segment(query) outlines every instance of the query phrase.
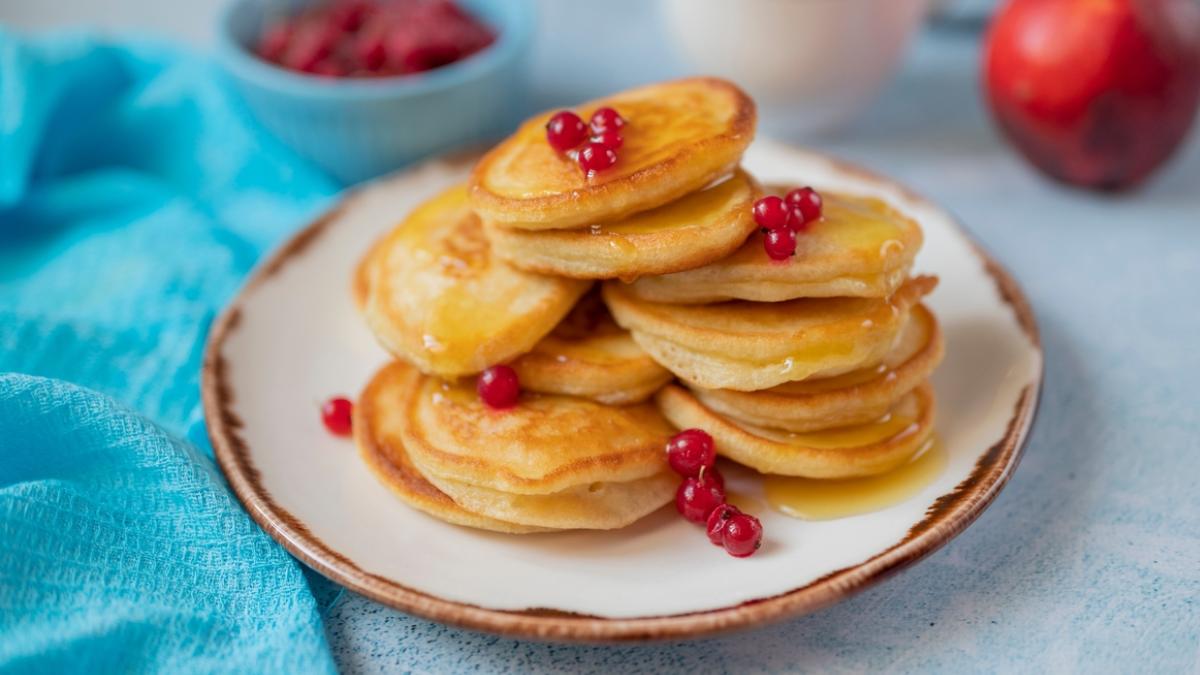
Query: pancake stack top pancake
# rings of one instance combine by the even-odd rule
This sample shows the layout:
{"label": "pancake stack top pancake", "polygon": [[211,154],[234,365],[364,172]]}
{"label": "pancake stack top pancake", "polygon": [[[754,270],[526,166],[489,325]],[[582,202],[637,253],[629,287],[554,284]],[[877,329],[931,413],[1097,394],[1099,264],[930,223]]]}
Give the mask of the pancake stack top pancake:
{"label": "pancake stack top pancake", "polygon": [[[934,403],[927,379],[942,357],[942,339],[935,317],[920,301],[937,280],[909,275],[922,239],[919,225],[877,199],[825,192],[822,216],[798,236],[796,256],[779,263],[768,258],[752,210],[757,199],[798,186],[763,187],[738,165],[755,132],[755,105],[736,85],[697,77],[635,89],[574,109],[585,120],[602,107],[615,109],[624,120],[616,163],[600,171],[583,172],[575,150],[561,151],[546,141],[549,113],[532,118],[479,161],[467,182],[434,196],[371,248],[359,266],[353,283],[355,299],[372,331],[397,361],[381,370],[363,392],[355,409],[354,433],[367,464],[407,503],[447,522],[505,532],[622,527],[670,502],[679,482],[666,465],[664,446],[676,429],[701,428],[713,436],[719,454],[765,473],[836,479],[883,472],[911,459],[931,438]],[[512,408],[493,410],[477,395],[473,376],[500,363],[512,368],[521,386],[521,397]]]}

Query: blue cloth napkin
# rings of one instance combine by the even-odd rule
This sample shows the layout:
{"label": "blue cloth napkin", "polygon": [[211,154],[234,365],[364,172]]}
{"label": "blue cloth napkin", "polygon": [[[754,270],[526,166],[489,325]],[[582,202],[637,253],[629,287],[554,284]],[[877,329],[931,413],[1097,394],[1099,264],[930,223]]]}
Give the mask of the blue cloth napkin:
{"label": "blue cloth napkin", "polygon": [[327,203],[334,184],[257,130],[209,62],[154,43],[107,44],[82,34],[25,39],[0,28],[0,672],[331,672],[334,668],[324,637],[319,604],[301,566],[254,525],[226,487],[210,456],[199,399],[199,369],[206,332],[213,318],[261,253]]}

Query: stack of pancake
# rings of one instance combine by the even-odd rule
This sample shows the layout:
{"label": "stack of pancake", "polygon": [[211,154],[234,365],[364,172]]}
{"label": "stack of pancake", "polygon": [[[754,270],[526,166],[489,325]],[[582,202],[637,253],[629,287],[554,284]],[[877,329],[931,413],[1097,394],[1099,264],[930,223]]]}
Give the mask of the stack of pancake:
{"label": "stack of pancake", "polygon": [[[800,236],[796,257],[779,264],[766,257],[751,207],[767,191],[738,165],[755,132],[755,105],[741,90],[726,81],[698,78],[643,87],[575,108],[585,120],[599,107],[614,107],[627,121],[617,165],[590,177],[545,141],[546,114],[531,119],[478,162],[468,183],[452,187],[420,206],[369,251],[355,272],[354,296],[373,333],[397,360],[376,374],[355,405],[354,435],[368,464],[406,503],[451,523],[505,532],[620,528],[670,502],[679,481],[665,464],[664,444],[678,428],[702,428],[714,437],[719,454],[764,472],[831,479],[884,472],[912,458],[932,434],[933,398],[926,380],[941,358],[942,342],[935,318],[920,302],[935,280],[908,275],[922,238],[918,225],[876,199],[824,193],[824,216]],[[492,410],[478,399],[474,375],[495,364],[509,364],[518,375],[523,395],[512,409]]]}

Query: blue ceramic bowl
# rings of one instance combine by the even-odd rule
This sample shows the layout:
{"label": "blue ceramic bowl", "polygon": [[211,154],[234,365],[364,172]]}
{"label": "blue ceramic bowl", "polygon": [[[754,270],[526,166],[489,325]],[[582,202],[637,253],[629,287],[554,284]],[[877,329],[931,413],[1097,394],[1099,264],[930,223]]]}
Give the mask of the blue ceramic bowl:
{"label": "blue ceramic bowl", "polygon": [[281,5],[297,7],[306,4],[303,0],[232,0],[220,16],[217,32],[219,58],[255,116],[271,133],[346,184],[374,177],[425,157],[498,137],[515,126],[523,98],[523,68],[535,21],[531,0],[459,0],[465,8],[493,28],[498,37],[492,45],[461,61],[420,74],[367,80],[321,78],[292,72],[256,58],[250,47],[261,32],[267,5],[276,12]]}

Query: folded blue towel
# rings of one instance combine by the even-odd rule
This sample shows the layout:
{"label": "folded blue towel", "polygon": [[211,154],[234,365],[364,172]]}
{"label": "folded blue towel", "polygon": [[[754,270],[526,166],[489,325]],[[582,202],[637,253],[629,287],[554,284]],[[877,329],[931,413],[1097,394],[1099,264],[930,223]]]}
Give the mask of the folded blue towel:
{"label": "folded blue towel", "polygon": [[334,670],[322,628],[319,603],[300,565],[256,527],[227,489],[211,458],[200,407],[198,380],[204,338],[210,322],[261,253],[329,201],[334,184],[258,131],[227,92],[212,64],[164,46],[145,43],[111,45],[80,35],[27,39],[0,30],[0,672],[104,672],[161,671],[314,672]]}

